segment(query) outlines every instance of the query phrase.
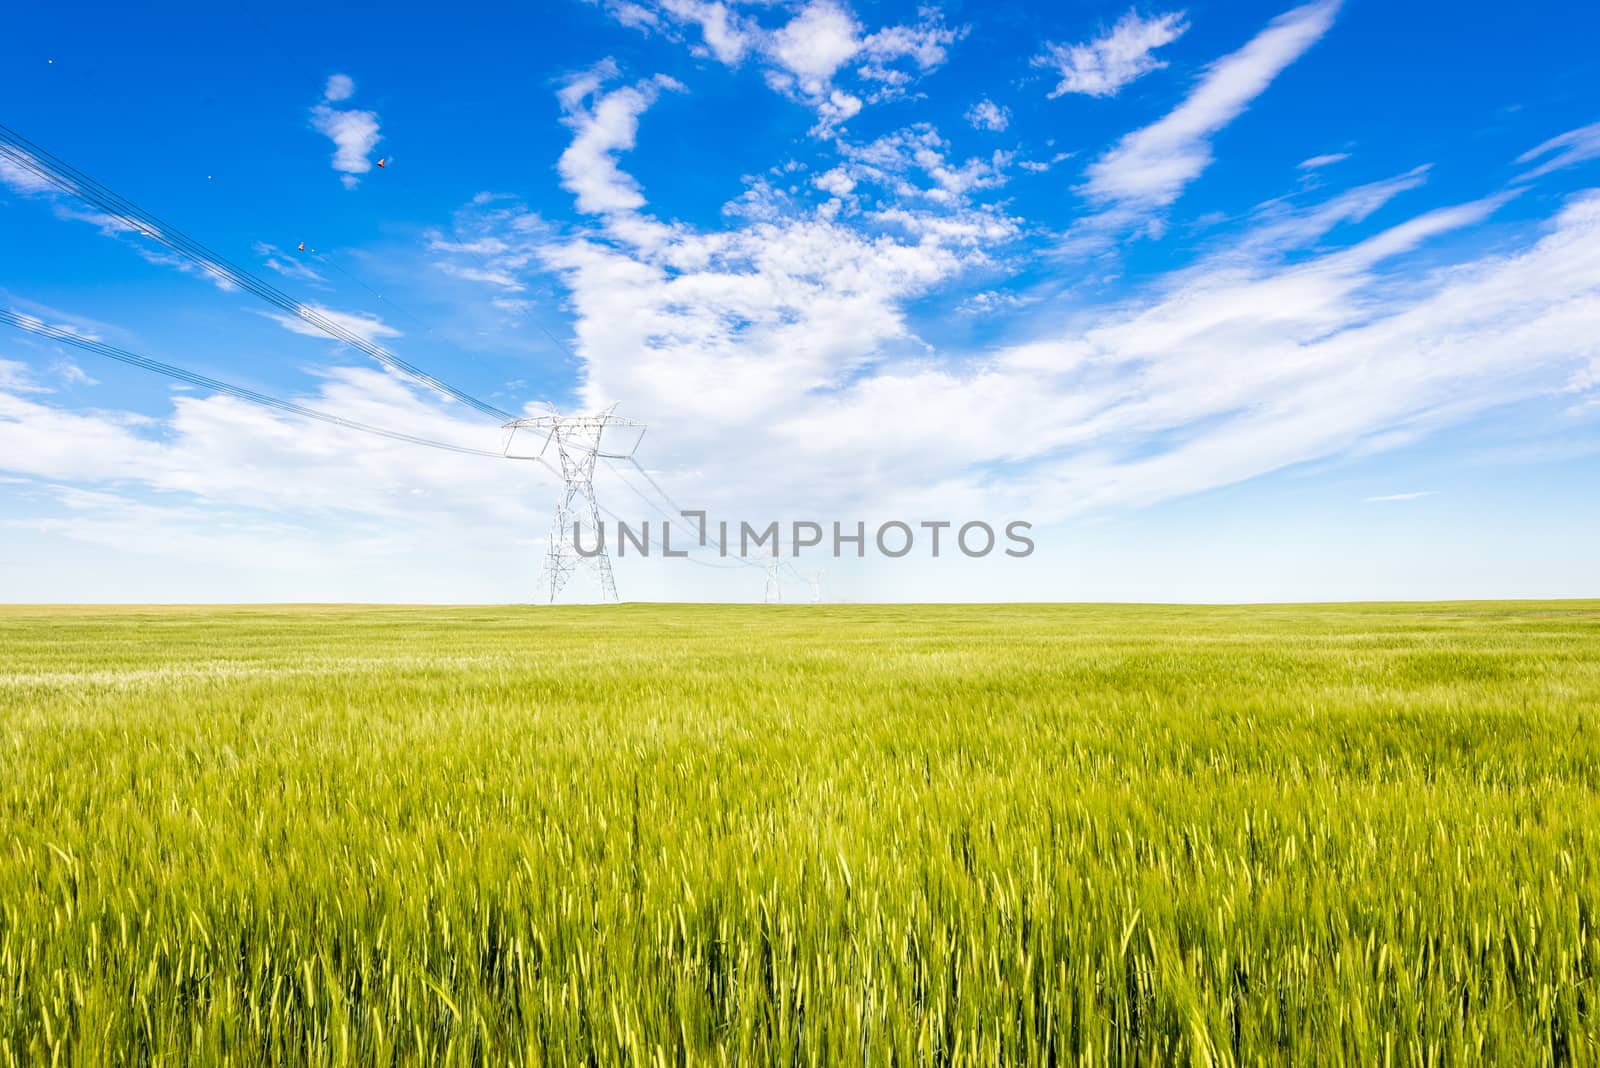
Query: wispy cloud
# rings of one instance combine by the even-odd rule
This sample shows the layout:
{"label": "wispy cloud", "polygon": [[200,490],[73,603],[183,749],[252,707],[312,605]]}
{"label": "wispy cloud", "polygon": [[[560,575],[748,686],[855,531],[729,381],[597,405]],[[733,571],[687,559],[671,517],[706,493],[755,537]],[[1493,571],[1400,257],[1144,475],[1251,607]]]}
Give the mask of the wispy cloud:
{"label": "wispy cloud", "polygon": [[1438,495],[1438,491],[1416,491],[1376,496],[1365,497],[1363,502],[1370,503],[1399,502],[1410,501]]}
{"label": "wispy cloud", "polygon": [[1331,26],[1338,8],[1338,0],[1320,0],[1280,15],[1241,49],[1212,63],[1184,102],[1158,122],[1128,134],[1088,167],[1083,194],[1113,213],[1106,221],[1122,223],[1170,205],[1212,162],[1211,138],[1240,115],[1286,67],[1305,53]]}
{"label": "wispy cloud", "polygon": [[30,367],[18,362],[0,359],[0,390],[19,394],[26,393],[48,392],[47,388],[38,383]]}
{"label": "wispy cloud", "polygon": [[1297,166],[1299,170],[1310,171],[1316,170],[1342,162],[1350,158],[1350,154],[1342,152],[1315,155],[1300,162]]}
{"label": "wispy cloud", "polygon": [[[42,379],[40,367],[0,358],[0,392],[9,392],[15,394],[47,394],[56,391]],[[100,384],[73,361],[58,356],[49,362],[48,373],[65,386],[92,386]],[[43,326],[43,321],[35,317],[13,310],[13,314],[17,314],[26,321]]]}
{"label": "wispy cloud", "polygon": [[0,182],[15,192],[26,195],[33,195],[53,190],[54,186],[39,175],[5,158],[0,158]]}
{"label": "wispy cloud", "polygon": [[1519,181],[1531,180],[1556,170],[1572,166],[1600,157],[1600,121],[1553,137],[1519,156],[1517,160],[1518,164],[1527,164],[1542,157],[1550,156],[1544,163],[1518,177]]}
{"label": "wispy cloud", "polygon": [[478,282],[511,292],[522,292],[527,286],[508,270],[488,266],[476,267],[465,265],[446,260],[436,262],[436,266],[447,274],[465,281]]}
{"label": "wispy cloud", "polygon": [[[1431,167],[1423,164],[1395,176],[1352,187],[1323,201],[1303,208],[1291,209],[1281,202],[1272,203],[1254,212],[1252,225],[1243,233],[1234,237],[1229,246],[1231,251],[1253,257],[1304,248],[1325,237],[1341,225],[1361,222],[1399,195],[1421,187],[1426,183]],[[1203,271],[1216,268],[1215,262],[1203,259],[1198,268]]]}
{"label": "wispy cloud", "polygon": [[84,202],[37,176],[34,171],[0,159],[0,183],[21,196],[40,199],[49,204],[54,215],[63,221],[81,222],[95,227],[103,236],[125,240],[135,253],[147,262],[203,276],[224,293],[233,291],[237,286],[215,269],[169,251],[164,241],[166,235],[155,229],[155,223],[136,223],[127,218],[87,206]]}
{"label": "wispy cloud", "polygon": [[267,268],[283,276],[305,281],[321,283],[327,279],[307,264],[295,258],[293,254],[287,253],[273,245],[259,241],[252,247]]}
{"label": "wispy cloud", "polygon": [[[383,339],[403,336],[400,330],[387,324],[378,316],[363,312],[349,312],[332,309],[316,304],[301,305],[306,311],[336,324],[346,331],[374,344],[380,343]],[[326,340],[331,340],[326,332],[317,326],[298,317],[276,313],[262,312],[265,316],[279,323],[294,333]]]}
{"label": "wispy cloud", "polygon": [[1044,53],[1032,59],[1035,66],[1054,68],[1062,78],[1048,96],[1055,98],[1070,93],[1101,97],[1115,96],[1126,85],[1146,74],[1167,66],[1166,62],[1153,57],[1154,50],[1177,40],[1189,28],[1182,11],[1145,18],[1130,9],[1105,35],[1084,43],[1068,45],[1046,44]]}

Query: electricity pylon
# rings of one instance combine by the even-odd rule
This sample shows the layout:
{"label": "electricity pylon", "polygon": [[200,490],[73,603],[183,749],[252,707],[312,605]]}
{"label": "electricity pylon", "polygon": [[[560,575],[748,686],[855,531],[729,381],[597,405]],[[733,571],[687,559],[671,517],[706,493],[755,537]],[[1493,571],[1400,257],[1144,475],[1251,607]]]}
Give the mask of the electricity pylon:
{"label": "electricity pylon", "polygon": [[805,577],[810,587],[811,597],[811,603],[816,604],[822,602],[822,583],[825,573],[822,569],[808,573]]}
{"label": "electricity pylon", "polygon": [[779,570],[782,565],[780,561],[774,559],[766,564],[766,584],[764,598],[765,603],[782,603],[782,584]]}
{"label": "electricity pylon", "polygon": [[[552,408],[551,414],[507,422],[503,428],[509,431],[504,452],[508,458],[531,459],[551,466],[544,456],[554,442],[563,484],[557,503],[546,556],[537,585],[541,596],[547,587],[551,604],[581,562],[593,568],[599,581],[604,602],[619,601],[593,486],[593,474],[597,458],[630,459],[645,431],[645,424],[614,416],[614,405],[595,415],[561,415]],[[517,431],[525,429],[544,433],[544,442],[537,456],[514,456],[509,449]],[[638,431],[625,451],[603,451],[601,442],[607,431]],[[579,538],[590,542],[589,548],[579,552]]]}

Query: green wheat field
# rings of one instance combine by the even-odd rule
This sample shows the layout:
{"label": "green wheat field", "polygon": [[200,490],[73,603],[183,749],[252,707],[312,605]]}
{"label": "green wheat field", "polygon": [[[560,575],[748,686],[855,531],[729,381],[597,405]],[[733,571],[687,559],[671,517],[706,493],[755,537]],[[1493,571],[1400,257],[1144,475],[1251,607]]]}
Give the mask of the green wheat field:
{"label": "green wheat field", "polygon": [[1309,1064],[1592,1064],[1600,1060],[1600,602],[1205,608],[1112,606],[460,608],[0,608],[0,1064]]}

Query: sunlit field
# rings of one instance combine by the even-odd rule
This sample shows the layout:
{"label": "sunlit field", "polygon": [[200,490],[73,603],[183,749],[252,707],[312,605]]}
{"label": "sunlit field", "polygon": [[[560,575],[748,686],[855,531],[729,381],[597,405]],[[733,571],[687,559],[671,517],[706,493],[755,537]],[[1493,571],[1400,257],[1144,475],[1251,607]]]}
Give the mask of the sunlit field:
{"label": "sunlit field", "polygon": [[1599,1059],[1600,602],[1289,607],[828,607],[0,609],[0,1063],[767,1064],[1143,1063],[1584,1064]]}

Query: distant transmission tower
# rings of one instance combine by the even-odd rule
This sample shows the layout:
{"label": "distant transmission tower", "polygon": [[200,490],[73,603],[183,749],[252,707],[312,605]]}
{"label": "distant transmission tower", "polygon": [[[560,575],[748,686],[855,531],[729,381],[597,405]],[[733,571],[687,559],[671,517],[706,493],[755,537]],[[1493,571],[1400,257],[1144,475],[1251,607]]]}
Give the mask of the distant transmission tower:
{"label": "distant transmission tower", "polygon": [[[549,600],[552,604],[580,562],[592,567],[599,581],[604,602],[619,601],[609,557],[603,541],[603,532],[593,486],[593,474],[597,458],[631,459],[647,425],[613,415],[614,405],[595,415],[562,415],[552,410],[550,415],[514,420],[503,425],[510,432],[505,445],[505,456],[547,462],[543,457],[554,442],[564,483],[557,502],[546,558],[537,584],[541,598],[547,587]],[[517,430],[535,430],[544,434],[544,444],[536,456],[513,456],[509,449]],[[626,451],[603,451],[601,441],[607,431],[637,431]],[[578,553],[579,538],[585,543],[587,555]]]}
{"label": "distant transmission tower", "polygon": [[809,584],[811,595],[811,603],[816,604],[822,602],[822,584],[825,572],[821,569],[806,574],[806,580]]}
{"label": "distant transmission tower", "polygon": [[766,564],[766,582],[764,598],[765,603],[782,603],[782,585],[779,570],[782,565],[779,560],[775,559]]}

